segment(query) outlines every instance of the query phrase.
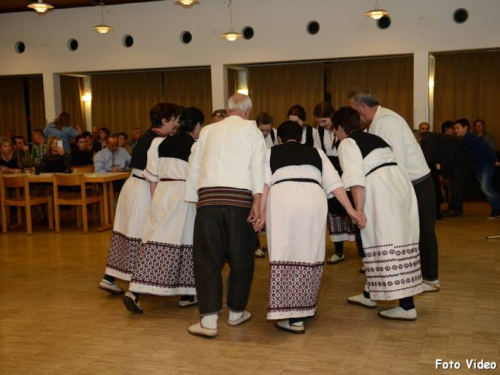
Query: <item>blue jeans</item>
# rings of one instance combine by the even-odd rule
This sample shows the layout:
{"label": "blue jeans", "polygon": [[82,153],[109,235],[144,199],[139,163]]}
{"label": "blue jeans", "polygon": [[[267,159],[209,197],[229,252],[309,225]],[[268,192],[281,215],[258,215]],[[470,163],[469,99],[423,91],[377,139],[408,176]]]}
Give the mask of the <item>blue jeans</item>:
{"label": "blue jeans", "polygon": [[494,172],[494,165],[489,166],[484,166],[480,169],[476,170],[476,175],[479,182],[482,190],[491,206],[493,210],[500,210],[500,195],[494,189],[492,185],[492,179]]}

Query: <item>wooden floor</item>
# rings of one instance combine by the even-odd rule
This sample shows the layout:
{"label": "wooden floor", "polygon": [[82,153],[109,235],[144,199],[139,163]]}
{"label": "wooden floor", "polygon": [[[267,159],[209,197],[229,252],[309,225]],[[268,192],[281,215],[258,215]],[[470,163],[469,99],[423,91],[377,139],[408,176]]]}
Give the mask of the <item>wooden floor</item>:
{"label": "wooden floor", "polygon": [[[500,366],[500,239],[487,241],[484,236],[500,233],[500,220],[487,220],[488,206],[483,203],[465,205],[466,215],[460,218],[449,218],[438,222],[437,229],[440,251],[441,292],[425,294],[416,298],[418,317],[416,322],[395,322],[377,318],[377,311],[346,304],[346,297],[362,291],[364,277],[357,272],[361,263],[352,244],[347,245],[347,260],[339,265],[326,266],[317,316],[306,321],[306,335],[292,335],[276,330],[271,322],[266,321],[268,278],[268,259],[256,259],[256,270],[248,309],[254,314],[252,320],[239,327],[230,327],[226,324],[227,310],[219,317],[219,337],[212,341],[189,335],[186,331],[188,325],[198,320],[197,307],[179,309],[176,298],[142,297],[141,302],[146,312],[140,316],[126,312],[120,297],[111,296],[97,288],[105,266],[111,232],[97,233],[93,227],[87,236],[67,223],[60,234],[47,231],[44,226],[35,226],[33,236],[27,236],[21,229],[0,236],[0,374],[7,374],[275,374],[301,373],[318,374],[435,374],[435,359],[462,361],[462,373],[476,373],[466,370],[465,359],[496,361]],[[328,244],[328,256],[333,251]]]}

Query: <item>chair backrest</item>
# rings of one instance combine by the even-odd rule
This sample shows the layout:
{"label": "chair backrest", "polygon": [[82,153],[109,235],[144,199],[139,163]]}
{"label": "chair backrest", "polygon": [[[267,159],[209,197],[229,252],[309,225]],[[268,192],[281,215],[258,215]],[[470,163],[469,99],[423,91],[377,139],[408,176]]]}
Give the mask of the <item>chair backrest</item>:
{"label": "chair backrest", "polygon": [[[26,201],[29,202],[30,198],[29,182],[26,174],[10,175],[6,176],[2,174],[1,177],[1,199],[7,199],[6,189],[24,189],[24,196]],[[17,195],[20,192],[16,192]]]}
{"label": "chair backrest", "polygon": [[74,174],[75,173],[94,173],[94,165],[90,165],[88,166],[75,166],[71,168]]}
{"label": "chair backrest", "polygon": [[54,176],[54,183],[55,185],[64,186],[80,186],[84,185],[84,174],[82,173],[64,174],[55,173]]}

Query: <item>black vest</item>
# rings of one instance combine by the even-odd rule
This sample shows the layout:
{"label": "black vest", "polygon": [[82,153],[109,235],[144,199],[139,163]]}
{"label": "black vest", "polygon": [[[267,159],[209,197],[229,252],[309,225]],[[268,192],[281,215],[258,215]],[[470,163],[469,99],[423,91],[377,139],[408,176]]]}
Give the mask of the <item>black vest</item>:
{"label": "black vest", "polygon": [[317,168],[322,173],[322,161],[318,152],[315,148],[296,142],[286,142],[286,143],[272,147],[271,149],[270,162],[271,170],[273,174],[279,169],[284,167],[291,166],[310,165]]}
{"label": "black vest", "polygon": [[306,134],[306,140],[304,144],[308,146],[312,147],[314,146],[313,131],[313,127],[309,125],[305,124]]}
{"label": "black vest", "polygon": [[135,169],[144,170],[147,165],[147,153],[150,147],[152,142],[155,138],[161,136],[155,132],[150,128],[137,142],[136,146],[134,148],[130,164],[130,169]]}
{"label": "black vest", "polygon": [[[333,165],[335,169],[336,169],[340,176],[342,176],[342,172],[339,159],[338,156],[333,156],[327,155],[328,158]],[[318,129],[319,136],[322,149],[325,153],[326,155],[326,148],[324,142],[324,140],[325,128],[320,126]],[[334,138],[336,141],[332,148],[338,150],[338,146],[340,145],[340,140]]]}
{"label": "black vest", "polygon": [[188,162],[191,153],[191,149],[195,141],[189,134],[183,133],[182,132],[170,137],[169,137],[162,141],[158,147],[159,158],[174,158],[182,160]]}
{"label": "black vest", "polygon": [[353,139],[356,143],[361,152],[363,159],[373,151],[376,149],[390,147],[390,145],[381,138],[373,134],[363,132],[363,131],[359,130],[352,133],[348,136]]}
{"label": "black vest", "polygon": [[270,134],[269,134],[272,140],[273,145],[277,144],[276,143],[274,131],[274,128],[271,128]]}

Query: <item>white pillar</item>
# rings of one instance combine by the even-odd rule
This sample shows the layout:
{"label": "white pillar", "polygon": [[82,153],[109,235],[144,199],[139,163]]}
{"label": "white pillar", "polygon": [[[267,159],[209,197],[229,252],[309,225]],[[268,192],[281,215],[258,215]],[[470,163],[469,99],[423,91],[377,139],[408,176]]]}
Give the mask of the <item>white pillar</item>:
{"label": "white pillar", "polygon": [[[86,122],[85,127],[87,131],[92,132],[92,122],[91,113],[92,115],[91,108],[91,101],[87,101],[89,102],[84,102],[85,118]],[[92,92],[91,87],[91,78],[89,77],[85,77],[83,81],[84,85],[84,92],[85,94],[90,93]]]}
{"label": "white pillar", "polygon": [[46,123],[52,122],[62,111],[61,96],[60,75],[56,73],[48,72],[44,72],[43,75],[44,97],[45,103]]}
{"label": "white pillar", "polygon": [[418,129],[418,124],[425,121],[429,121],[429,69],[429,52],[418,52],[414,54],[414,129]]}
{"label": "white pillar", "polygon": [[212,110],[226,108],[227,102],[227,68],[222,64],[215,64],[211,66],[211,74],[212,96]]}

